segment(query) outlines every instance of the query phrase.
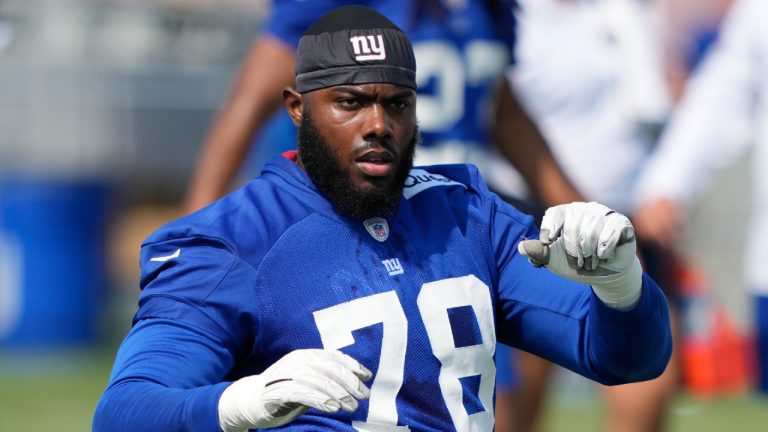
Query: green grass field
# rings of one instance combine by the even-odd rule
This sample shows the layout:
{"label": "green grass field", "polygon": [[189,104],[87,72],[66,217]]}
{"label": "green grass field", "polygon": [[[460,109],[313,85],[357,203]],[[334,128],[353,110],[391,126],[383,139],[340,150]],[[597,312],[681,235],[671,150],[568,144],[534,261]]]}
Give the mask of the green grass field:
{"label": "green grass field", "polygon": [[[18,355],[0,354],[0,432],[38,432],[46,431],[69,432],[81,432],[90,430],[91,417],[97,400],[107,381],[114,352],[89,350],[47,355]],[[668,432],[715,432],[768,431],[768,399],[751,396],[724,398],[709,402],[701,402],[682,394],[673,403],[668,423]],[[555,432],[594,432],[601,431],[602,410],[599,399],[587,389],[576,393],[566,389],[565,393],[555,398],[545,411],[544,420],[544,431]]]}
{"label": "green grass field", "polygon": [[94,351],[79,351],[73,352],[50,354],[0,355],[0,431],[62,431],[81,432],[90,430],[91,419],[95,405],[108,380],[113,354]]}
{"label": "green grass field", "polygon": [[[666,425],[669,432],[756,432],[768,430],[768,400],[752,396],[723,398],[708,402],[699,401],[681,393],[672,404]],[[560,401],[553,404],[544,414],[544,431],[559,432],[593,432],[602,431],[601,424],[603,414],[599,399],[594,398],[587,403],[581,403],[575,406],[571,403]]]}

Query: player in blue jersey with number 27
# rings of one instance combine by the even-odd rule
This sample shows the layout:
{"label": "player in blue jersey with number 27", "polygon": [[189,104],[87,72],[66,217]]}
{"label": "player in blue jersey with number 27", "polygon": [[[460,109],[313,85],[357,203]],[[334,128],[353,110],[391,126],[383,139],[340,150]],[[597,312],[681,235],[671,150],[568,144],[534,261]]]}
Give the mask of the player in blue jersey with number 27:
{"label": "player in blue jersey with number 27", "polygon": [[95,411],[94,431],[242,431],[271,428],[300,431],[490,431],[494,428],[494,354],[497,340],[551,360],[603,384],[617,384],[653,378],[663,371],[671,352],[667,304],[656,284],[644,274],[636,257],[633,229],[627,218],[597,203],[573,203],[548,209],[539,234],[529,218],[490,192],[471,165],[412,167],[417,140],[415,62],[409,38],[383,15],[362,6],[338,8],[318,20],[304,33],[297,50],[296,87],[284,89],[285,107],[299,128],[298,150],[270,160],[261,176],[203,210],[162,227],[143,243],[139,308],[132,329],[119,349],[110,382]]}

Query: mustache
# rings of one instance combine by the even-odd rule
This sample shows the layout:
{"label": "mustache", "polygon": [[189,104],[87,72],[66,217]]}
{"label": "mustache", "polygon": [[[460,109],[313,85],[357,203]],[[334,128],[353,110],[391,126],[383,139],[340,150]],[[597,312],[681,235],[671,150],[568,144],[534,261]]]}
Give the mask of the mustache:
{"label": "mustache", "polygon": [[369,151],[374,150],[383,150],[389,153],[396,158],[399,157],[399,153],[396,147],[390,139],[365,138],[361,144],[355,147],[354,153],[357,155],[361,155]]}

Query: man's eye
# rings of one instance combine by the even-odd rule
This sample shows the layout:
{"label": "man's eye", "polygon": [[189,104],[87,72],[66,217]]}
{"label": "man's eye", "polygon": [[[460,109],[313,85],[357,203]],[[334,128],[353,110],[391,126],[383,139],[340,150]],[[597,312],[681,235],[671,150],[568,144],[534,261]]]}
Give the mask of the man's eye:
{"label": "man's eye", "polygon": [[409,102],[400,100],[402,101],[394,101],[390,102],[390,106],[395,109],[398,110],[403,110],[407,108],[410,105]]}
{"label": "man's eye", "polygon": [[342,98],[337,101],[339,105],[346,108],[350,108],[359,106],[359,102],[357,99],[351,98]]}

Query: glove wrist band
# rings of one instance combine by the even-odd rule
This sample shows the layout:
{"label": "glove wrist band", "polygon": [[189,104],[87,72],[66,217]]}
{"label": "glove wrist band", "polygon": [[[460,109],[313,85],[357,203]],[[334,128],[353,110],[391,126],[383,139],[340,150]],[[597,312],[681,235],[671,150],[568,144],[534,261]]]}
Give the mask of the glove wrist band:
{"label": "glove wrist band", "polygon": [[594,293],[604,304],[612,308],[620,310],[629,310],[635,307],[640,301],[642,290],[642,266],[636,257],[631,266],[627,271],[617,274],[614,278],[608,279],[603,279],[599,282],[593,282],[591,286]]}

